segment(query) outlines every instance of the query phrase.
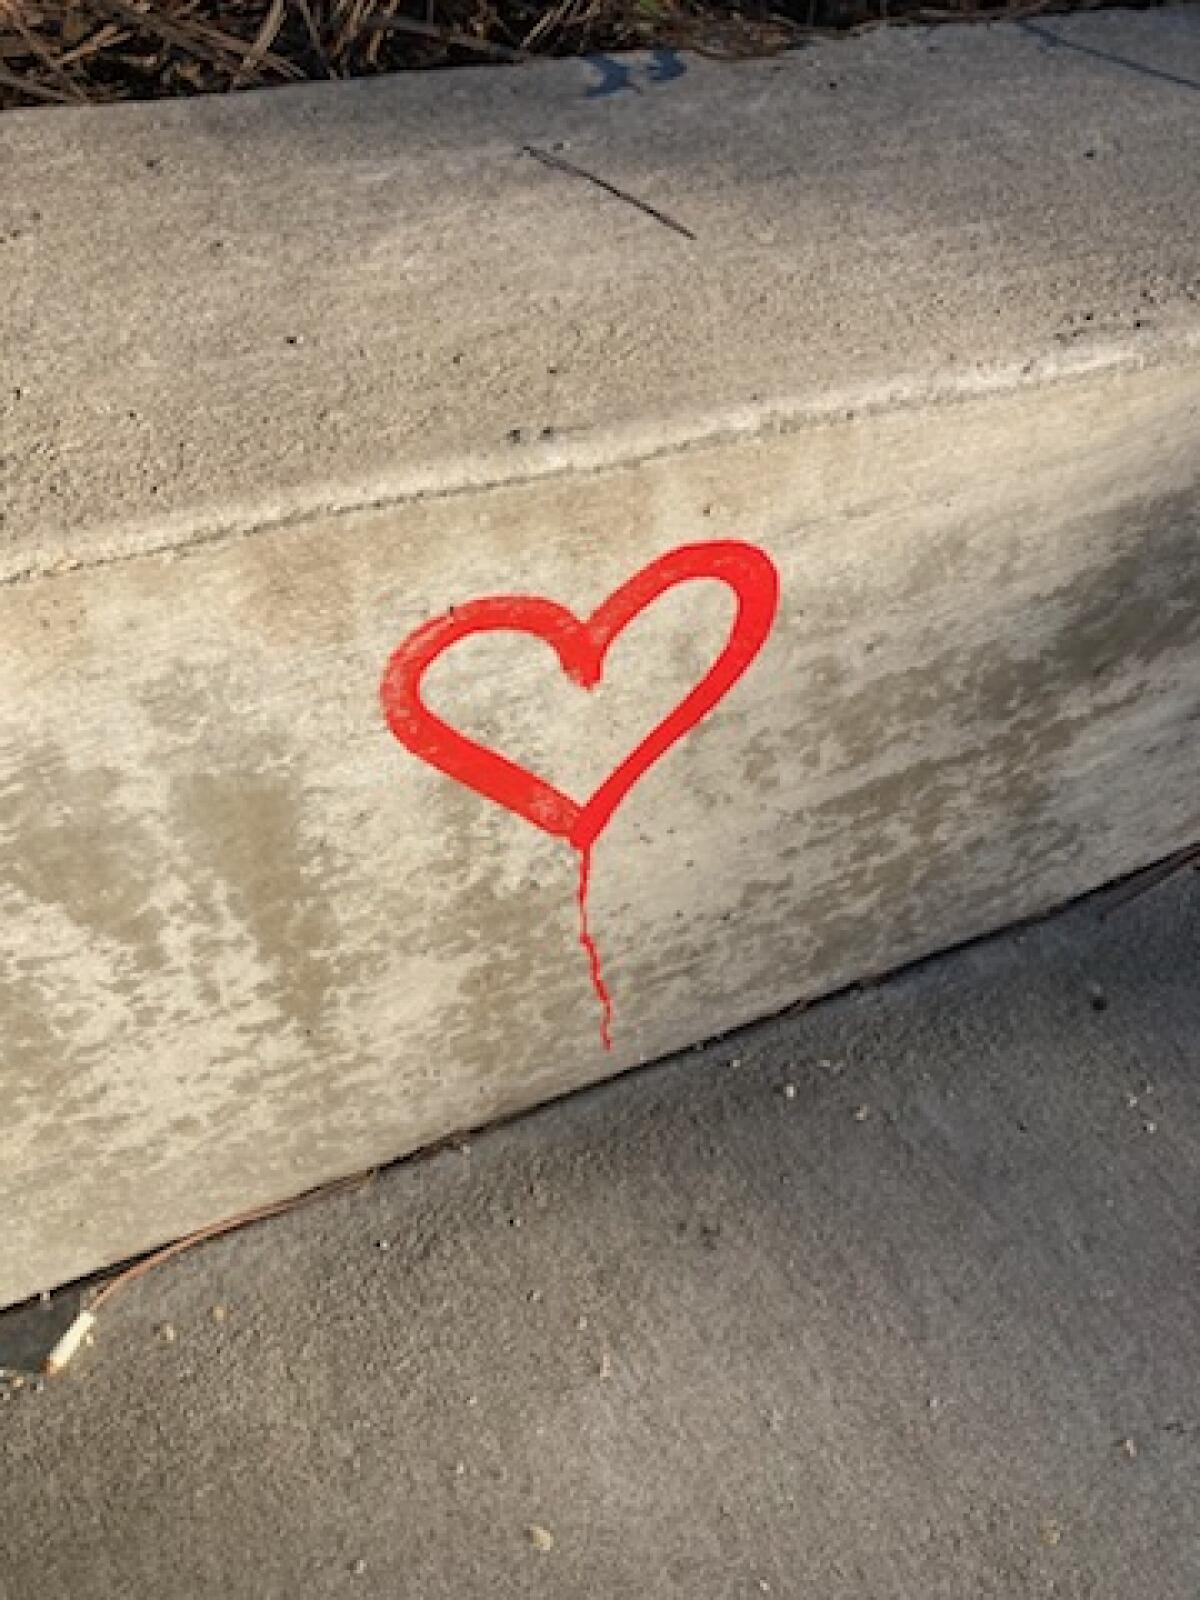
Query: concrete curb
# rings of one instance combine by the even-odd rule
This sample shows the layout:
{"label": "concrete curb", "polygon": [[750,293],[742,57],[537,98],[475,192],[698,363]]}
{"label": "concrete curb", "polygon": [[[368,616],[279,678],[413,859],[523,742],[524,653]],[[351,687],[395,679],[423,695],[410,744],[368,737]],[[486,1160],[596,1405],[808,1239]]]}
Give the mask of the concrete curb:
{"label": "concrete curb", "polygon": [[[0,1303],[8,1303],[223,1216],[357,1169],[1060,903],[1200,835],[1200,308],[1191,99],[1165,76],[1200,78],[1200,10],[1056,21],[1054,48],[1022,28],[892,34],[729,70],[698,62],[662,92],[595,100],[585,62],[83,113],[12,113],[0,120],[0,166],[16,292],[0,310],[10,462],[0,584],[0,902],[3,912],[1,1206],[21,1221],[0,1242]],[[781,578],[780,608],[764,639],[735,634],[725,696],[630,788],[594,845],[589,923],[615,1003],[612,1052],[603,1049],[576,906],[580,802],[708,672],[731,628],[729,541],[763,552]],[[487,616],[541,631],[596,694],[561,689],[542,645],[496,632],[466,639],[429,667],[428,701],[447,721],[558,787],[524,778],[495,805],[496,774],[412,709],[379,704],[384,667],[406,638],[463,633],[476,601],[532,595],[599,619],[589,633],[527,603]],[[699,246],[521,156],[522,145],[560,143],[575,163],[686,217]],[[649,607],[636,575],[696,546],[718,548],[709,581],[681,583]],[[847,131],[878,160],[843,161]]]}

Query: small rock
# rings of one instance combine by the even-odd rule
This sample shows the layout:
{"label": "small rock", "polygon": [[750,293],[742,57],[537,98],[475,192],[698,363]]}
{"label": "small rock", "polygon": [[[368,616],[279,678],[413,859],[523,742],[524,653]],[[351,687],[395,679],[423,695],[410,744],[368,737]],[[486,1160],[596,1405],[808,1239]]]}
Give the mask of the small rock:
{"label": "small rock", "polygon": [[600,1359],[598,1367],[598,1374],[601,1380],[606,1381],[610,1379],[612,1375],[612,1361],[609,1352],[603,1352]]}
{"label": "small rock", "polygon": [[582,1332],[586,1331],[589,1325],[587,1316],[581,1314],[577,1319],[576,1326],[578,1331]]}
{"label": "small rock", "polygon": [[794,1083],[786,1083],[783,1089],[783,1094],[784,1098],[790,1101],[795,1100],[798,1092],[797,1087]]}
{"label": "small rock", "polygon": [[353,1576],[360,1577],[364,1575],[367,1569],[367,1564],[364,1558],[358,1558],[352,1564],[350,1569]]}
{"label": "small rock", "polygon": [[211,1313],[212,1319],[216,1324],[224,1324],[228,1318],[228,1308],[222,1304],[217,1304],[212,1307]]}
{"label": "small rock", "polygon": [[862,1123],[869,1119],[871,1112],[870,1107],[864,1104],[857,1107],[854,1111],[853,1116],[856,1121]]}
{"label": "small rock", "polygon": [[1120,1449],[1127,1458],[1132,1459],[1136,1459],[1138,1452],[1137,1444],[1133,1438],[1127,1437],[1120,1443]]}
{"label": "small rock", "polygon": [[386,1252],[390,1250],[391,1246],[391,1241],[386,1238],[381,1238],[376,1241],[376,1248],[382,1252]]}
{"label": "small rock", "polygon": [[527,1538],[534,1549],[546,1554],[554,1548],[555,1542],[553,1534],[543,1526],[536,1524],[530,1524],[526,1530]]}
{"label": "small rock", "polygon": [[160,1339],[167,1344],[173,1344],[177,1339],[177,1331],[171,1323],[165,1323],[159,1326],[158,1332]]}
{"label": "small rock", "polygon": [[1063,1535],[1061,1525],[1056,1519],[1050,1518],[1043,1522],[1041,1532],[1043,1543],[1050,1547],[1054,1547],[1060,1544]]}
{"label": "small rock", "polygon": [[1101,1012],[1106,1010],[1109,1002],[1106,994],[1099,984],[1089,983],[1087,987],[1088,1001],[1094,1011]]}
{"label": "small rock", "polygon": [[543,1297],[542,1292],[536,1288],[528,1292],[527,1298],[530,1304],[535,1304],[540,1303]]}
{"label": "small rock", "polygon": [[1153,1120],[1146,1119],[1143,1124],[1144,1131],[1148,1134],[1154,1134],[1157,1130],[1157,1123]]}

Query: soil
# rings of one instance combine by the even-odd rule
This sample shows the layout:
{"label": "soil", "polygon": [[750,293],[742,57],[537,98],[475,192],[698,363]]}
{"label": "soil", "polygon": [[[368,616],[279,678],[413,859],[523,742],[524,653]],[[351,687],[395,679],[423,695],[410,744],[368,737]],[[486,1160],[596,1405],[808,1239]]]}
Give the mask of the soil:
{"label": "soil", "polygon": [[684,49],[731,60],[777,54],[820,35],[853,33],[884,25],[980,21],[1097,8],[1093,0],[1015,0],[996,6],[956,0],[934,7],[917,0],[782,0],[775,5],[714,0],[463,0],[142,0],[0,0],[0,108],[170,97],[482,62],[516,63],[533,56],[573,56],[642,48],[667,52]]}

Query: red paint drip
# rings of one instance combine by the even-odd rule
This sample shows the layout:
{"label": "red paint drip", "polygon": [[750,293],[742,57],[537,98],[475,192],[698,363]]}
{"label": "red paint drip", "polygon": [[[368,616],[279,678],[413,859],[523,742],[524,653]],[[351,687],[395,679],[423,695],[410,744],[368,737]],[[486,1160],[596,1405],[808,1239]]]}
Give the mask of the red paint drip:
{"label": "red paint drip", "polygon": [[590,932],[587,914],[587,904],[590,882],[592,844],[576,845],[580,863],[577,895],[580,923],[579,941],[588,958],[591,981],[601,1006],[601,1038],[605,1049],[611,1051],[613,1047],[611,1027],[613,1018],[612,998],[604,980],[598,947]]}
{"label": "red paint drip", "polygon": [[[457,606],[421,625],[392,653],[379,688],[388,727],[400,744],[421,760],[554,837],[565,839],[580,856],[579,890],[580,943],[587,954],[592,983],[602,1007],[601,1033],[605,1048],[611,1050],[612,1001],[603,979],[599,953],[587,926],[587,901],[592,849],[632,787],[721,702],[754,661],[771,632],[779,603],[780,577],[766,551],[731,539],[678,547],[662,555],[617,588],[588,618],[580,618],[558,603],[534,595],[485,596]],[[733,592],[738,608],[725,643],[704,675],[584,801],[566,794],[524,767],[455,729],[425,706],[421,691],[425,671],[448,649],[469,635],[510,630],[542,640],[553,649],[567,678],[587,691],[601,683],[609,650],[628,625],[661,596],[676,586],[702,579],[719,580]]]}

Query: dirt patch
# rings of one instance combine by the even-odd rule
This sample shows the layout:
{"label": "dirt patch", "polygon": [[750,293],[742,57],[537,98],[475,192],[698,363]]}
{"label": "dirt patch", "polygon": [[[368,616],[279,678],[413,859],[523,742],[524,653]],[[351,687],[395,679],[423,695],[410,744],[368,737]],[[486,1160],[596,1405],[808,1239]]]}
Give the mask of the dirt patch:
{"label": "dirt patch", "polygon": [[1097,8],[1093,0],[1015,0],[998,6],[960,0],[933,7],[916,0],[785,0],[781,5],[737,4],[724,0],[452,0],[142,0],[0,0],[0,108],[169,97],[481,62],[518,62],[532,56],[571,56],[637,48],[686,49],[730,60],[775,54],[820,35],[850,33],[898,22],[982,21]]}

